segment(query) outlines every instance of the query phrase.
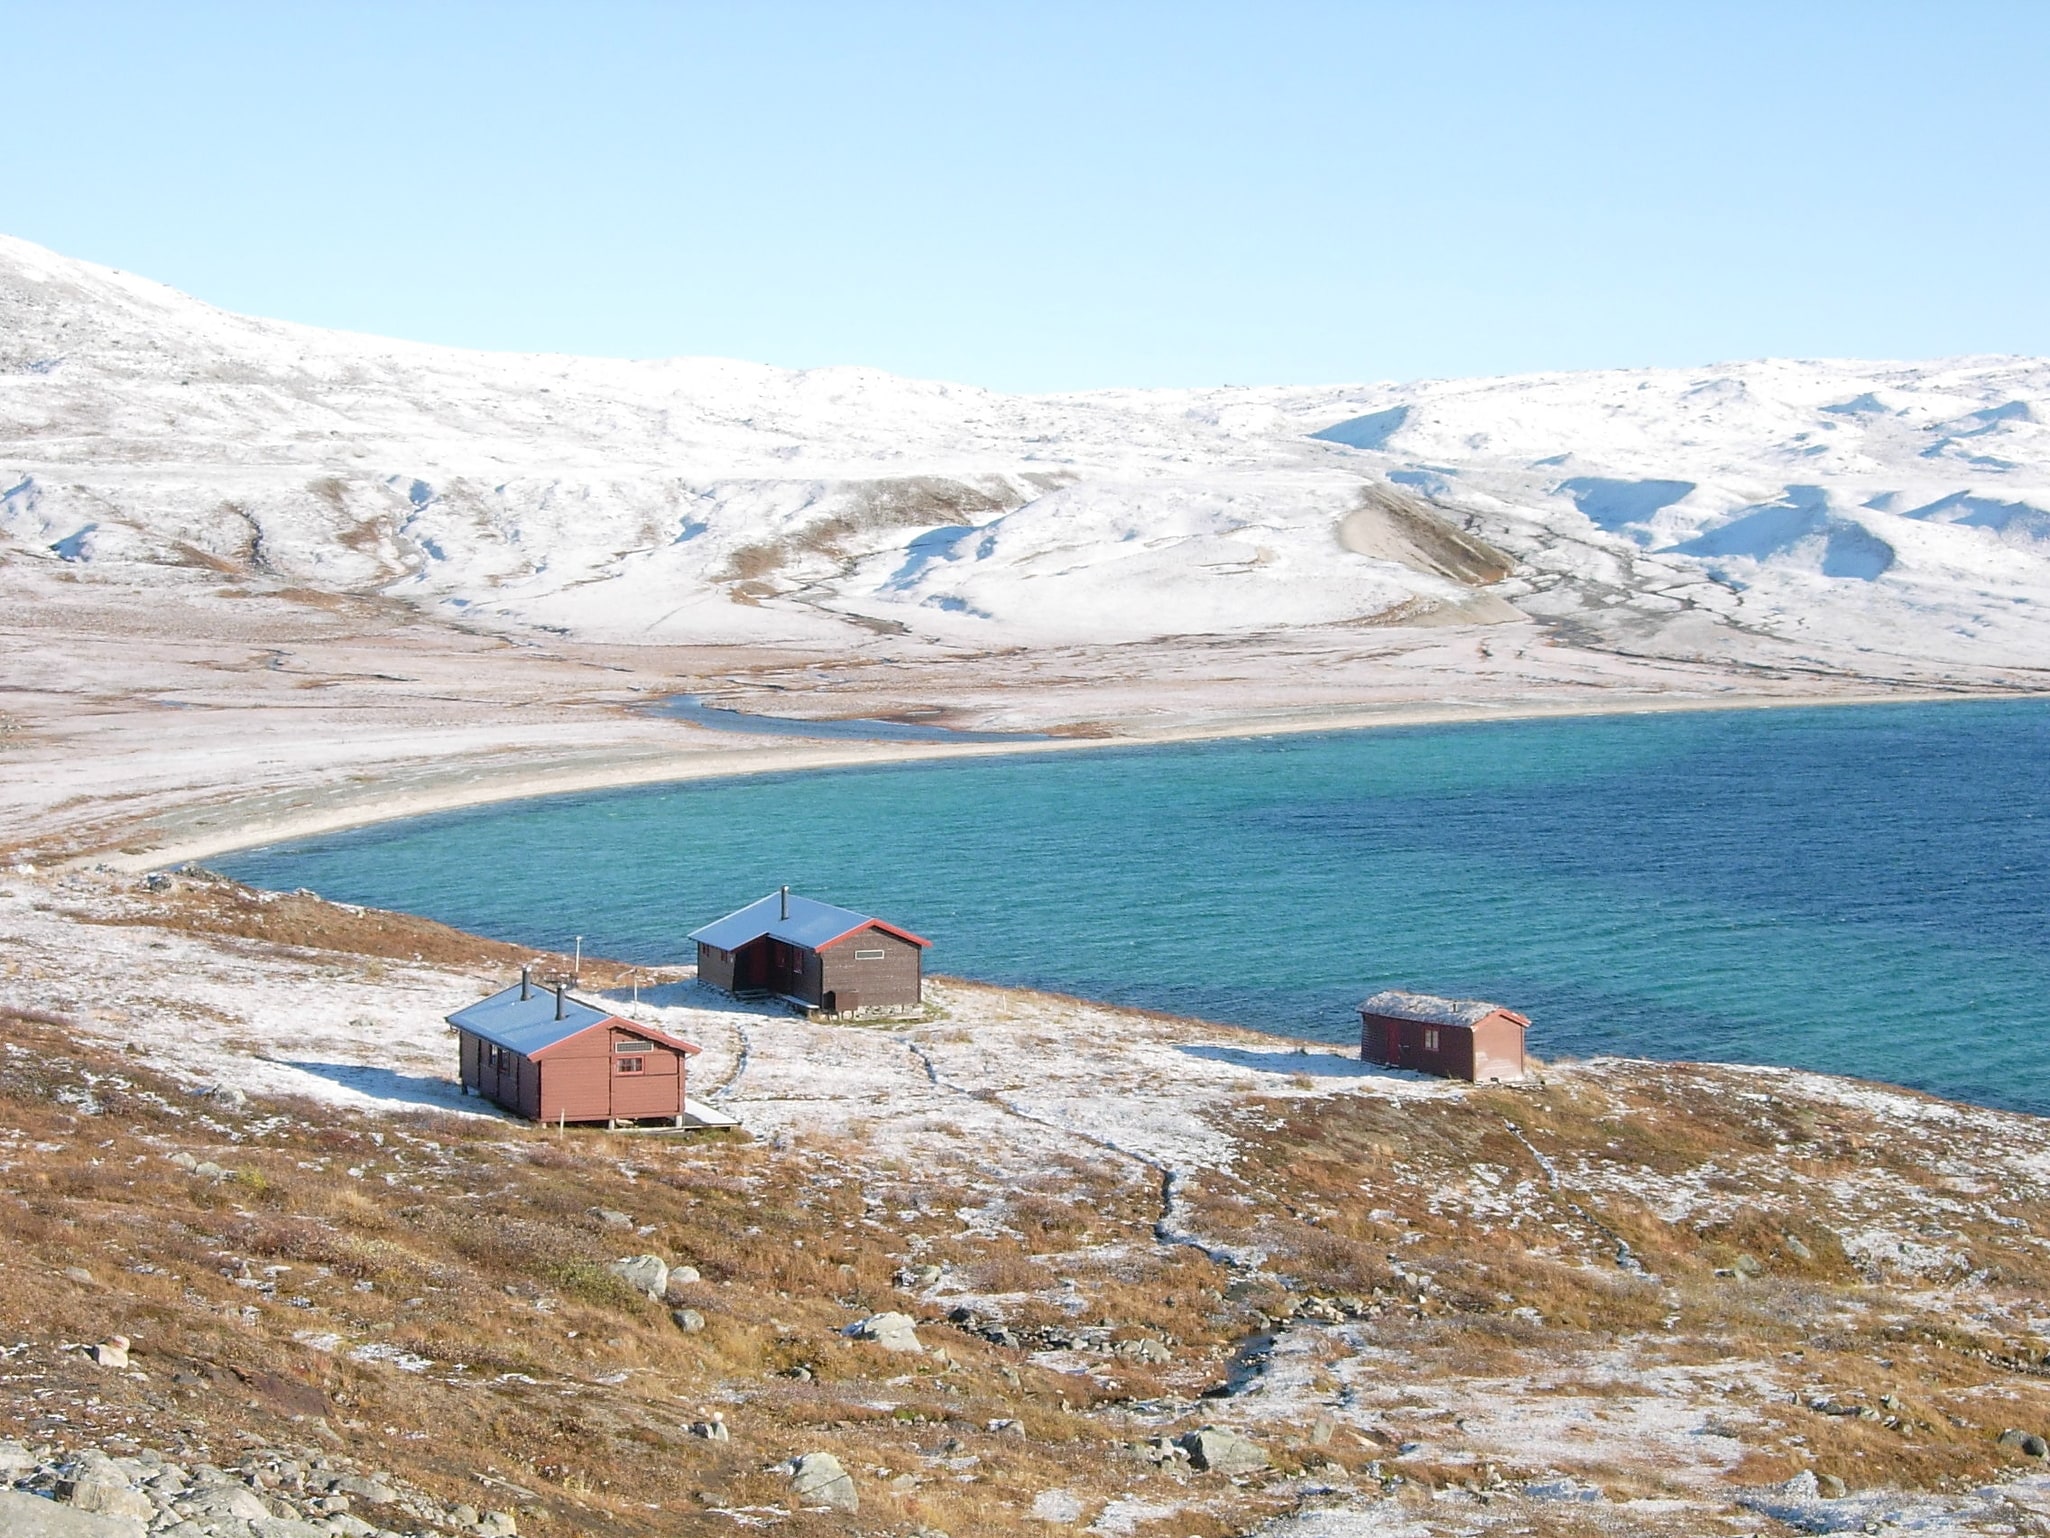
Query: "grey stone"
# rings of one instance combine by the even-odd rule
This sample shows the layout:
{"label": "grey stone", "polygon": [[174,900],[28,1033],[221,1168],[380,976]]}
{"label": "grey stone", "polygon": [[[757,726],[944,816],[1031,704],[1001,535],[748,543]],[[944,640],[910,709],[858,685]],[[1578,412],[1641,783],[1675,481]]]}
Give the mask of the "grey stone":
{"label": "grey stone", "polygon": [[269,1516],[251,1521],[248,1525],[253,1538],[332,1538],[332,1530],[325,1524],[284,1517]]}
{"label": "grey stone", "polygon": [[128,1337],[117,1334],[89,1348],[87,1353],[99,1366],[116,1369],[126,1369],[129,1365],[129,1353],[130,1343]]}
{"label": "grey stone", "polygon": [[630,1215],[620,1211],[599,1206],[594,1206],[588,1209],[589,1214],[607,1226],[630,1229],[635,1226],[634,1221]]}
{"label": "grey stone", "polygon": [[202,1522],[218,1522],[231,1520],[247,1522],[273,1515],[254,1491],[237,1484],[222,1484],[208,1487],[176,1502],[175,1507],[181,1515]]}
{"label": "grey stone", "polygon": [[694,1265],[676,1265],[669,1269],[667,1289],[673,1296],[678,1289],[698,1285],[702,1280],[701,1273]]}
{"label": "grey stone", "polygon": [[1261,1447],[1242,1435],[1217,1427],[1205,1427],[1180,1437],[1180,1445],[1187,1451],[1192,1466],[1198,1470],[1213,1471],[1228,1475],[1254,1473],[1269,1467],[1269,1459]]}
{"label": "grey stone", "polygon": [[886,1312],[870,1316],[848,1327],[846,1333],[856,1339],[871,1342],[888,1351],[918,1353],[925,1349],[915,1334],[915,1321],[908,1315],[898,1312]]}
{"label": "grey stone", "polygon": [[82,1478],[60,1482],[57,1493],[76,1511],[148,1521],[155,1515],[156,1506],[146,1494],[131,1487],[112,1468],[103,1472],[95,1471]]}
{"label": "grey stone", "polygon": [[398,1493],[389,1485],[376,1478],[368,1478],[357,1475],[344,1475],[332,1482],[331,1491],[371,1505],[391,1503],[399,1499]]}
{"label": "grey stone", "polygon": [[1997,1440],[1998,1445],[2022,1452],[2026,1456],[2039,1459],[2050,1458],[2050,1443],[2038,1435],[2011,1428],[2001,1432]]}
{"label": "grey stone", "polygon": [[657,1255],[643,1254],[619,1259],[611,1263],[610,1270],[636,1291],[652,1299],[661,1300],[666,1290],[669,1273],[668,1265]]}
{"label": "grey stone", "polygon": [[1764,1272],[1763,1264],[1754,1256],[1746,1253],[1738,1256],[1733,1263],[1731,1269],[1740,1276],[1747,1278],[1756,1278]]}
{"label": "grey stone", "polygon": [[812,1452],[798,1457],[789,1466],[794,1495],[801,1502],[824,1505],[849,1513],[856,1512],[859,1504],[858,1494],[853,1480],[835,1456],[826,1452]]}
{"label": "grey stone", "polygon": [[350,1514],[343,1513],[330,1516],[325,1519],[326,1530],[340,1538],[368,1538],[380,1531],[372,1524]]}
{"label": "grey stone", "polygon": [[1172,1354],[1163,1342],[1149,1337],[1142,1337],[1114,1343],[1111,1349],[1114,1354],[1127,1359],[1145,1363],[1166,1363],[1172,1359]]}
{"label": "grey stone", "polygon": [[1823,1499],[1842,1499],[1847,1493],[1847,1486],[1842,1478],[1832,1473],[1817,1473],[1816,1478],[1817,1493]]}
{"label": "grey stone", "polygon": [[195,1156],[186,1151],[180,1150],[167,1156],[168,1162],[189,1172],[195,1169],[199,1161]]}
{"label": "grey stone", "polygon": [[517,1525],[513,1514],[503,1511],[484,1512],[476,1526],[476,1531],[484,1538],[517,1538]]}
{"label": "grey stone", "polygon": [[691,1423],[688,1429],[690,1435],[700,1439],[722,1443],[730,1441],[730,1433],[724,1421],[723,1415],[715,1412],[711,1420]]}
{"label": "grey stone", "polygon": [[696,1333],[705,1329],[705,1316],[697,1310],[685,1307],[680,1307],[672,1310],[671,1317],[677,1328],[686,1333]]}
{"label": "grey stone", "polygon": [[465,1503],[459,1503],[448,1510],[448,1520],[453,1525],[466,1528],[474,1528],[480,1520],[480,1514],[472,1507]]}
{"label": "grey stone", "polygon": [[142,1538],[146,1531],[145,1521],[136,1517],[88,1512],[20,1491],[0,1491],[0,1533],[9,1538]]}
{"label": "grey stone", "polygon": [[203,1161],[193,1167],[192,1172],[196,1177],[218,1180],[226,1178],[229,1172],[226,1168],[213,1161]]}
{"label": "grey stone", "polygon": [[1787,1234],[1783,1236],[1783,1244],[1788,1253],[1797,1259],[1806,1261],[1813,1258],[1813,1251],[1808,1245],[1795,1235]]}
{"label": "grey stone", "polygon": [[34,1469],[38,1461],[32,1452],[23,1444],[17,1441],[0,1441],[0,1479],[10,1479]]}

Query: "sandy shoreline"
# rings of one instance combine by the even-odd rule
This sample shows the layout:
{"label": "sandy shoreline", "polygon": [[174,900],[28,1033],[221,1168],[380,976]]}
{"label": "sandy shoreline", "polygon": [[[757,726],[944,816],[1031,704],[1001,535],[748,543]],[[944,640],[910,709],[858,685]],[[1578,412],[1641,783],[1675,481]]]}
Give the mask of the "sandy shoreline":
{"label": "sandy shoreline", "polygon": [[1480,723],[1725,711],[1992,701],[2050,697],[2050,692],[1900,691],[1796,697],[1762,694],[1699,699],[1661,697],[1523,705],[1468,702],[1327,712],[1283,711],[1264,719],[1237,716],[1140,735],[1045,738],[1041,740],[937,742],[839,742],[721,731],[721,751],[683,750],[652,757],[638,753],[570,770],[524,770],[481,781],[481,763],[456,759],[438,767],[446,783],[366,804],[328,804],[284,815],[237,821],[139,853],[120,852],[81,857],[66,864],[98,863],[129,874],[163,869],[264,845],[488,805],[556,796],[706,780],[962,760],[1155,747],[1259,737]]}

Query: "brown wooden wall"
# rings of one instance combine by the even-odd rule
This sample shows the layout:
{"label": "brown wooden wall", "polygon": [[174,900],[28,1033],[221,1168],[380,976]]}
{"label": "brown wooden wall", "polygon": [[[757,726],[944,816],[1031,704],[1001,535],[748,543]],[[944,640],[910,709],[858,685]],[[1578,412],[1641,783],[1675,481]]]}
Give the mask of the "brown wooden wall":
{"label": "brown wooden wall", "polygon": [[[468,1031],[460,1032],[460,1060],[463,1085],[506,1109],[533,1120],[583,1122],[674,1117],[682,1113],[687,1081],[686,1055],[661,1043],[645,1042],[645,1052],[617,1053],[615,1043],[645,1040],[615,1027],[610,1030],[591,1029],[548,1051],[539,1061],[511,1052],[502,1053],[504,1068],[491,1068],[488,1045]],[[619,1057],[641,1056],[644,1072],[624,1075],[616,1070]]]}
{"label": "brown wooden wall", "polygon": [[[1473,1026],[1431,1024],[1362,1012],[1361,1059],[1473,1083],[1493,1079],[1512,1081],[1523,1078],[1523,1027],[1498,1010]],[[1427,1046],[1434,1031],[1438,1040],[1435,1052]]]}
{"label": "brown wooden wall", "polygon": [[[920,1004],[922,993],[922,948],[877,929],[866,929],[844,938],[815,954],[821,964],[818,982],[809,1002],[824,1006],[829,993],[833,995],[833,1006],[843,1012],[861,1008],[907,1008]],[[861,959],[860,952],[882,951],[881,958]]]}
{"label": "brown wooden wall", "polygon": [[698,946],[698,975],[700,981],[715,987],[730,991],[734,985],[734,959],[732,953],[723,951],[700,942]]}

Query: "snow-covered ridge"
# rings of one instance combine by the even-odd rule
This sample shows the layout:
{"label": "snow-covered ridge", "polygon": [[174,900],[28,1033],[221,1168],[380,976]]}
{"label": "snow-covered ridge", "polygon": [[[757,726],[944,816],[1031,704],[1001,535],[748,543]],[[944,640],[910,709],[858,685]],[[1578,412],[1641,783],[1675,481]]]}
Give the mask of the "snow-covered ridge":
{"label": "snow-covered ridge", "polygon": [[1122,391],[1025,398],[848,367],[795,371],[718,359],[635,361],[465,352],[234,316],[149,282],[0,237],[0,531],[15,554],[102,580],[150,581],[168,565],[209,566],[231,577],[390,593],[495,626],[545,625],[616,640],[852,642],[876,630],[967,646],[1070,643],[1337,624],[1545,619],[1573,638],[1680,656],[1734,657],[1754,633],[1810,647],[1833,665],[1887,671],[1887,657],[1972,667],[2028,667],[2050,650],[2050,362],[1991,358],[1917,364],[1791,362],[1345,387]]}

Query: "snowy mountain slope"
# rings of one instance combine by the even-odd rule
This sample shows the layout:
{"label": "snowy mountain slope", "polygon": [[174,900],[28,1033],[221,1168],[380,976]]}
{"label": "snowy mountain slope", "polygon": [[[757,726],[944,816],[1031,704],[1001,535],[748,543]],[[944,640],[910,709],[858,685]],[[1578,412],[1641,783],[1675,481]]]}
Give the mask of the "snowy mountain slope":
{"label": "snowy mountain slope", "polygon": [[468,353],[233,316],[142,280],[0,238],[0,533],[17,559],[57,564],[87,580],[147,582],[180,564],[250,581],[383,591],[490,626],[554,626],[605,640],[855,642],[876,629],[958,646],[1053,645],[1339,624],[1543,618],[1571,641],[1739,661],[1754,634],[1814,647],[1824,665],[1887,672],[1895,659],[1992,668],[2032,668],[2050,647],[2050,363],[1996,358],[1921,365],[1790,362],[1362,387],[1128,391],[1023,398],[847,368],[792,371],[708,358],[650,362]]}

